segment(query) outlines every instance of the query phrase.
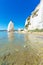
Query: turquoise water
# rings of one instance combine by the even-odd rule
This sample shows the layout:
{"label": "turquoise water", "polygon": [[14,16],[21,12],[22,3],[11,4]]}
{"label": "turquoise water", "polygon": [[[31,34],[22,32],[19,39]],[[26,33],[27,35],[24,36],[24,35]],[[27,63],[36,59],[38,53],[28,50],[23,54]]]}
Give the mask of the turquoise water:
{"label": "turquoise water", "polygon": [[[26,62],[29,60],[32,61],[34,63],[33,58],[34,58],[34,61],[36,57],[38,59],[38,63],[40,63],[38,65],[40,64],[43,65],[42,63],[43,63],[43,36],[42,35],[36,35],[31,33],[18,33],[18,32],[9,32],[9,33],[8,32],[0,32],[0,57],[1,57],[9,53],[9,52],[13,54],[16,51],[16,52],[19,52],[20,55],[21,55],[19,59],[22,58],[22,60],[25,58],[28,60]],[[29,65],[37,65],[37,63],[36,63],[37,60],[35,62],[36,64],[29,64]],[[22,56],[21,54],[24,54],[23,58],[21,57]],[[20,62],[23,62],[23,61],[19,60]],[[25,65],[25,64],[22,64],[22,65]],[[18,54],[16,54],[18,56]],[[33,56],[31,57],[31,56]],[[18,57],[17,58],[18,59]],[[32,57],[34,57],[32,58]],[[24,56],[25,56],[25,57]],[[16,58],[15,58],[16,59]],[[24,60],[25,61],[25,60]],[[1,61],[0,61],[1,62]],[[18,62],[17,62],[18,63]],[[30,63],[30,62],[29,63]],[[6,64],[5,64],[6,65]],[[10,65],[10,64],[9,64]],[[21,64],[20,64],[21,65]],[[28,65],[28,64],[27,65]]]}

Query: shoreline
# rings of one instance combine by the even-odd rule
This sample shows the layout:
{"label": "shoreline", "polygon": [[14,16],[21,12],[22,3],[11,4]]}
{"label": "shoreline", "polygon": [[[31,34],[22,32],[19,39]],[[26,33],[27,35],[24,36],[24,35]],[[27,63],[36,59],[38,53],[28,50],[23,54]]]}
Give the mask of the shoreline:
{"label": "shoreline", "polygon": [[40,31],[20,31],[16,30],[9,32],[6,30],[0,30],[0,32],[6,32],[11,33],[12,32],[16,33],[27,34],[27,33],[30,34],[41,35],[43,35],[43,30],[42,32]]}

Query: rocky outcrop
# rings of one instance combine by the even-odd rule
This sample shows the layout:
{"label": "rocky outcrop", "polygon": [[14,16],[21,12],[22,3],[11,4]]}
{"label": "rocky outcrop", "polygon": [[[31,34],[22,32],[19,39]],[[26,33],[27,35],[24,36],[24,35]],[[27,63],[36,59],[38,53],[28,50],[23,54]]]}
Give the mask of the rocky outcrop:
{"label": "rocky outcrop", "polygon": [[9,32],[14,31],[14,25],[12,21],[10,21],[8,25],[7,31]]}
{"label": "rocky outcrop", "polygon": [[26,19],[25,26],[25,30],[28,30],[28,26],[30,25],[30,16]]}
{"label": "rocky outcrop", "polygon": [[29,29],[27,30],[32,30],[39,29],[43,29],[43,0],[40,0],[40,2],[33,12],[31,13],[30,20],[30,26],[28,23],[28,19],[26,19],[27,24],[25,26],[28,24],[27,28]]}

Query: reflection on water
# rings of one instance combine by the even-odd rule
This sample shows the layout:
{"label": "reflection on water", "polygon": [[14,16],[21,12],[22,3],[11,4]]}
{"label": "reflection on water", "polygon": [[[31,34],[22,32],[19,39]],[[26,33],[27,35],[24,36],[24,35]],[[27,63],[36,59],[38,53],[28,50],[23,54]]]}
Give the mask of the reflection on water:
{"label": "reflection on water", "polygon": [[8,32],[8,38],[10,41],[14,39],[14,32]]}
{"label": "reflection on water", "polygon": [[[0,32],[0,37],[1,35],[0,40],[0,65],[43,65],[43,38],[42,40],[43,36],[37,35],[31,33],[27,33],[23,34],[22,32],[22,34],[20,33],[8,32],[10,33],[4,32]],[[12,43],[9,42],[10,40],[11,42]],[[2,39],[2,40],[1,41],[1,39]],[[2,56],[2,54],[3,54],[3,55]],[[18,58],[19,58],[19,59],[18,60]]]}

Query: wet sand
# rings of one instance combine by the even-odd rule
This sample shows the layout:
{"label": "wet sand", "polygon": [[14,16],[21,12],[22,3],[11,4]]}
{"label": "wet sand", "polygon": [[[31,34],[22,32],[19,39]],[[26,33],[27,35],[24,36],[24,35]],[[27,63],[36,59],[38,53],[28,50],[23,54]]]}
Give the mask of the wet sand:
{"label": "wet sand", "polygon": [[33,49],[32,49],[27,46],[26,47],[20,50],[15,49],[17,50],[13,50],[13,52],[8,52],[8,53],[3,55],[3,56],[0,57],[0,65],[39,65],[40,63],[41,58],[40,57],[41,53],[40,55],[37,55],[37,52]]}
{"label": "wet sand", "polygon": [[[26,48],[19,50],[14,50],[14,52],[8,52],[8,53],[3,55],[3,56],[0,57],[0,65],[43,65],[43,52],[42,51],[39,53],[37,52],[33,49],[26,47]],[[41,50],[42,50],[42,49],[41,48]]]}

